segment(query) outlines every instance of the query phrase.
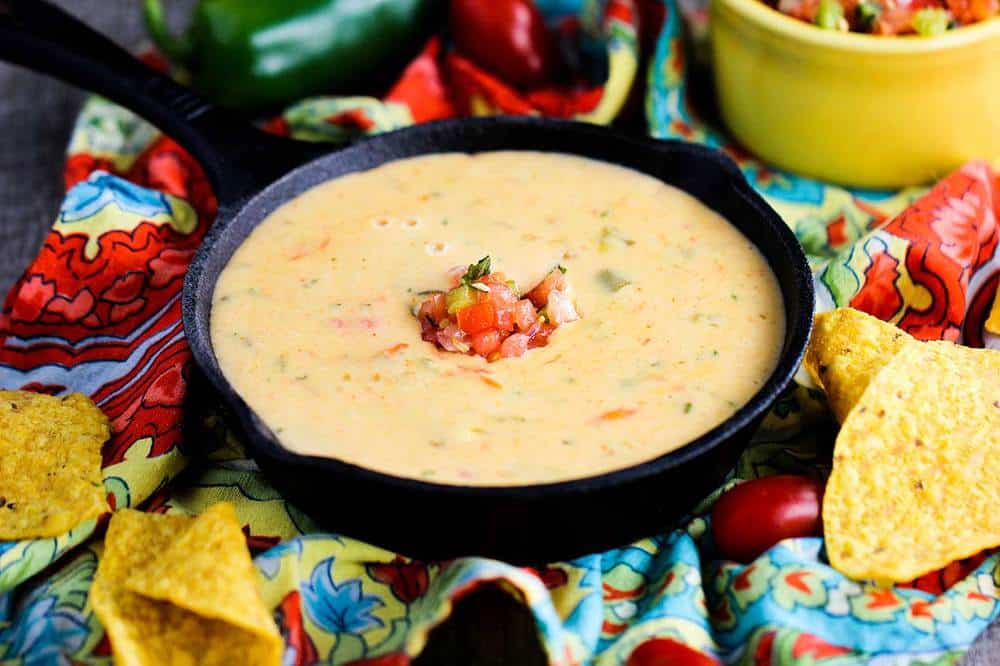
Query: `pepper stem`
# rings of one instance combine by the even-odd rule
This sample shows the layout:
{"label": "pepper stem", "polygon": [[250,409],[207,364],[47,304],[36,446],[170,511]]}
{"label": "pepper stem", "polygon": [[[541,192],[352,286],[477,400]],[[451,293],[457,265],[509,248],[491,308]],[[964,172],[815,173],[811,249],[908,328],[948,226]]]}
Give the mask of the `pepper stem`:
{"label": "pepper stem", "polygon": [[184,65],[188,63],[193,54],[193,45],[189,35],[173,35],[166,26],[164,12],[160,0],[144,0],[144,18],[147,29],[153,41],[159,50],[163,52],[173,63]]}

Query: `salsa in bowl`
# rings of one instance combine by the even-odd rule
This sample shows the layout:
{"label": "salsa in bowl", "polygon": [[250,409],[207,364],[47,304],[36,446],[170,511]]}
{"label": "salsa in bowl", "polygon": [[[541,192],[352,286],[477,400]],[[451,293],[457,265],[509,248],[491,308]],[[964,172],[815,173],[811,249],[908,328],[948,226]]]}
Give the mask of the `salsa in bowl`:
{"label": "salsa in bowl", "polygon": [[931,37],[943,34],[948,31],[990,20],[1000,15],[1000,0],[767,0],[766,4],[786,15],[827,30],[863,33],[882,36],[911,35]]}
{"label": "salsa in bowl", "polygon": [[710,39],[717,102],[722,119],[734,138],[766,163],[824,181],[857,187],[883,189],[928,184],[972,159],[1000,157],[1000,45],[1000,18],[995,17],[928,37],[910,34],[890,37],[839,30],[825,30],[777,11],[760,0],[711,0]]}

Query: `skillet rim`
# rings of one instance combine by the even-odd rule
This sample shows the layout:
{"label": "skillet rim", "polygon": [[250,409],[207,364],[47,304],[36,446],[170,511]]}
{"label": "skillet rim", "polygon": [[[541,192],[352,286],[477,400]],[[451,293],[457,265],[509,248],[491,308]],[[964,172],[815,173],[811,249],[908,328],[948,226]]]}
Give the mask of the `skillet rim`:
{"label": "skillet rim", "polygon": [[[346,474],[368,484],[388,486],[397,491],[434,494],[458,499],[523,501],[542,497],[549,498],[608,490],[654,477],[698,458],[723,444],[762,417],[793,379],[801,363],[811,331],[815,300],[812,276],[805,253],[790,228],[752,187],[734,162],[720,151],[695,143],[630,135],[601,125],[533,117],[490,117],[453,119],[420,124],[364,138],[350,146],[310,159],[240,201],[223,205],[189,265],[182,291],[182,318],[185,335],[195,363],[238,418],[246,436],[243,441],[251,458],[261,457],[287,468],[305,466],[318,469],[330,479]],[[765,233],[775,236],[793,274],[792,290],[799,302],[790,303],[781,295],[787,323],[780,357],[760,389],[733,414],[702,435],[670,451],[637,464],[595,475],[551,482],[515,485],[467,485],[439,483],[389,474],[335,458],[300,454],[287,450],[227,380],[213,351],[207,317],[203,327],[199,322],[197,304],[200,299],[210,299],[205,311],[209,317],[218,274],[200,295],[204,272],[224,233],[249,209],[279,187],[302,178],[304,173],[332,161],[418,137],[455,131],[451,129],[488,132],[498,128],[555,131],[620,142],[624,146],[668,156],[682,152],[708,163],[724,172],[729,187],[756,213]],[[580,153],[571,154],[630,168],[663,181],[648,171]],[[263,215],[235,245],[233,253],[267,216]],[[320,183],[316,183],[279,202],[279,206]],[[761,246],[730,220],[761,252]],[[369,166],[339,174],[358,173],[375,167]],[[382,164],[408,156],[395,156],[377,163]],[[764,254],[770,269],[775,272],[775,264]],[[675,184],[667,183],[692,196],[696,195]],[[434,155],[434,151],[419,151],[417,155]]]}

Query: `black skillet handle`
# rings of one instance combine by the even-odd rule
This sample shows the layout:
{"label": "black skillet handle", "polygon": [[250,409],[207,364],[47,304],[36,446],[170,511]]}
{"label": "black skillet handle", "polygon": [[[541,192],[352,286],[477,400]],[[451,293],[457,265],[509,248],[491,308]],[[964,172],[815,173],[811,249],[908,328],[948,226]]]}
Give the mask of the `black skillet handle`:
{"label": "black skillet handle", "polygon": [[152,123],[187,149],[201,163],[212,183],[221,206],[234,205],[290,169],[330,149],[269,135],[254,128],[241,118],[213,106],[188,89],[148,67],[124,50],[70,15],[42,0],[0,0],[0,58],[58,78],[77,87],[98,93],[128,108]]}

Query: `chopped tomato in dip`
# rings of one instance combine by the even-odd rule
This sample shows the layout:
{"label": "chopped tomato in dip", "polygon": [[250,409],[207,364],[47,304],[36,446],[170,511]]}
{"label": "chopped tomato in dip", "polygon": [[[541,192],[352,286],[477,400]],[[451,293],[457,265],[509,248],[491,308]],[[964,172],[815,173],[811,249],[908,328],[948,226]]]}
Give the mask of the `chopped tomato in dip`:
{"label": "chopped tomato in dip", "polygon": [[421,324],[422,338],[446,351],[477,355],[492,361],[502,358],[520,357],[529,349],[546,345],[552,332],[561,325],[579,318],[569,292],[564,268],[553,268],[540,283],[522,298],[515,282],[500,272],[491,272],[491,260],[488,256],[464,270],[449,270],[453,286],[448,292],[435,292],[420,304],[416,312]]}

